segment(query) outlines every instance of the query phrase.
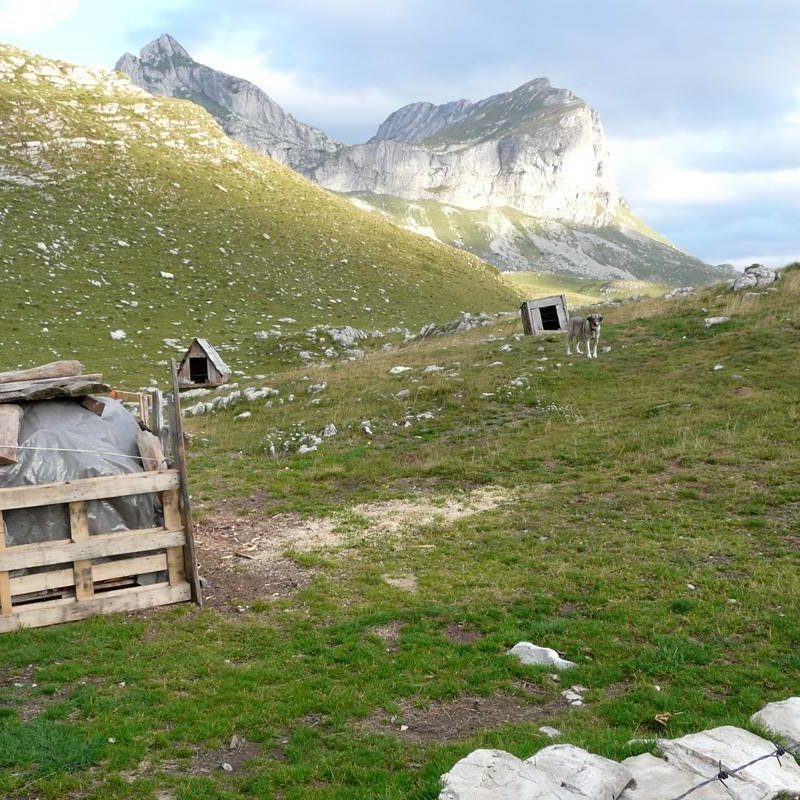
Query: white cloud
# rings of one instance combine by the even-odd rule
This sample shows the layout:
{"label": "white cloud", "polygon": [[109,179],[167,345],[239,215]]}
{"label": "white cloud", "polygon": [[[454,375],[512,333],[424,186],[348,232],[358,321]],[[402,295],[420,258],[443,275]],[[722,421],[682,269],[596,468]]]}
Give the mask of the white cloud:
{"label": "white cloud", "polygon": [[78,9],[78,0],[0,0],[0,29],[5,40],[37,34],[52,30],[74,14]]}
{"label": "white cloud", "polygon": [[[732,164],[750,142],[746,131],[721,131],[720,130],[680,131],[658,137],[631,139],[616,138],[610,141],[622,191],[634,209],[641,205],[652,207],[678,207],[719,204],[756,200],[765,197],[782,197],[789,203],[796,204],[800,185],[800,167],[752,168],[717,168],[697,166],[707,159],[719,164],[721,154],[728,154]],[[788,132],[784,130],[762,131],[761,146],[767,154],[770,147],[784,140]]]}
{"label": "white cloud", "polygon": [[[192,56],[196,61],[240,78],[248,80],[263,90],[286,111],[302,122],[319,127],[328,132],[330,127],[345,120],[352,127],[367,125],[376,129],[379,122],[401,104],[396,96],[376,86],[341,88],[328,85],[317,75],[309,75],[297,69],[278,69],[270,63],[270,53],[264,51],[263,44],[257,44],[255,36],[248,33],[226,31],[224,36],[216,35],[204,45],[192,48]],[[235,45],[230,44],[233,37]]]}

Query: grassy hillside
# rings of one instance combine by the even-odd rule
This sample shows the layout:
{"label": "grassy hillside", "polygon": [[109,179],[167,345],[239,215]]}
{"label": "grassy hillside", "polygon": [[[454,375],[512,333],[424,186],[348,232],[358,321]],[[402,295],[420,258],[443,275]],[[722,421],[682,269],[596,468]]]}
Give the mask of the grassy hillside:
{"label": "grassy hillside", "polygon": [[[427,339],[353,363],[285,371],[270,381],[278,395],[188,420],[191,479],[209,607],[200,612],[190,606],[13,634],[0,640],[0,794],[12,797],[74,798],[352,800],[436,798],[439,775],[476,747],[499,747],[525,758],[550,742],[538,726],[555,725],[564,740],[615,758],[653,749],[652,741],[723,724],[743,725],[762,704],[796,694],[800,660],[800,627],[797,510],[800,503],[800,270],[785,274],[777,291],[746,301],[716,288],[680,301],[649,300],[608,310],[599,360],[566,359],[561,338],[521,338],[517,321],[507,320],[460,335]],[[578,665],[555,682],[546,668],[522,667],[504,654],[519,639],[554,647]],[[295,451],[303,434],[317,435],[332,422],[339,431],[302,456]],[[568,707],[559,692],[573,683],[587,687],[585,707]],[[731,315],[730,322],[705,328],[709,315]]]}
{"label": "grassy hillside", "polygon": [[674,285],[705,285],[729,277],[728,271],[707,264],[680,251],[633,215],[623,202],[613,224],[598,228],[536,218],[512,208],[490,208],[472,211],[428,200],[410,201],[390,196],[357,193],[349,195],[356,206],[374,209],[404,228],[421,233],[435,240],[467,250],[503,270],[549,272],[597,280],[622,279]]}
{"label": "grassy hillside", "polygon": [[[208,114],[193,103],[149,96],[118,74],[92,71],[41,58],[9,47],[0,47],[0,255],[2,292],[0,362],[6,369],[60,357],[77,357],[114,380],[130,385],[163,378],[165,359],[176,352],[164,339],[186,345],[198,334],[214,342],[235,370],[265,372],[277,363],[297,363],[297,352],[307,347],[306,329],[314,325],[354,325],[372,330],[419,325],[454,318],[462,311],[492,311],[514,306],[517,297],[492,268],[473,257],[400,230],[317,187],[292,172],[228,139]],[[277,327],[282,336],[256,343],[253,332]],[[112,342],[109,332],[122,329],[126,339]]]}

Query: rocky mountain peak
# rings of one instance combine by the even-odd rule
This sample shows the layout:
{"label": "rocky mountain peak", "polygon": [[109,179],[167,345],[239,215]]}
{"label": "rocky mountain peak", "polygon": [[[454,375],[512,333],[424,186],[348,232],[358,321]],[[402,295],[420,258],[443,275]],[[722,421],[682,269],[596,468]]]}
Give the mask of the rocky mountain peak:
{"label": "rocky mountain peak", "polygon": [[263,91],[250,82],[200,64],[169,34],[163,34],[142,48],[138,58],[127,52],[117,61],[116,69],[128,75],[133,83],[153,94],[192,100],[202,106],[215,117],[226,133],[250,147],[300,171],[307,171],[319,164],[326,155],[336,152],[340,145],[318,129],[303,124],[287,113]]}
{"label": "rocky mountain peak", "polygon": [[160,36],[141,49],[140,54],[140,59],[144,62],[150,64],[157,64],[162,58],[174,58],[183,59],[191,61],[191,57],[187,50],[174,38],[170,35],[165,33]]}

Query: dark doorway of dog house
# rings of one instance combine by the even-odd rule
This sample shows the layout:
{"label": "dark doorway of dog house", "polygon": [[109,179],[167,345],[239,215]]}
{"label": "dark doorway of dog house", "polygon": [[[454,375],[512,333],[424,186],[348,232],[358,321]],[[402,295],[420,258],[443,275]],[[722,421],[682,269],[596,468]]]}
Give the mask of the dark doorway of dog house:
{"label": "dark doorway of dog house", "polygon": [[191,357],[189,360],[190,378],[191,382],[197,384],[203,384],[207,383],[209,379],[208,360],[204,357]]}
{"label": "dark doorway of dog house", "polygon": [[560,330],[560,324],[557,305],[539,307],[539,311],[541,316],[542,326],[543,330]]}
{"label": "dark doorway of dog house", "polygon": [[524,334],[531,335],[546,332],[566,331],[568,324],[568,316],[565,296],[564,294],[529,300],[522,303],[520,310]]}

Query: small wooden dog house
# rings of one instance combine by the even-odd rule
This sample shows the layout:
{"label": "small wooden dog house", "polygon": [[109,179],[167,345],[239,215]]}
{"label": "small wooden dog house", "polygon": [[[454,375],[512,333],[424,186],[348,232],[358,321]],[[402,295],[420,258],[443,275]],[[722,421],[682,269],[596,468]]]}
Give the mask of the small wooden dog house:
{"label": "small wooden dog house", "polygon": [[178,370],[178,380],[180,388],[214,387],[227,383],[231,375],[231,370],[224,362],[215,348],[204,338],[195,338],[180,363]]}
{"label": "small wooden dog house", "polygon": [[546,332],[563,332],[567,331],[569,320],[565,296],[562,294],[529,300],[522,303],[520,309],[524,334],[533,335]]}

